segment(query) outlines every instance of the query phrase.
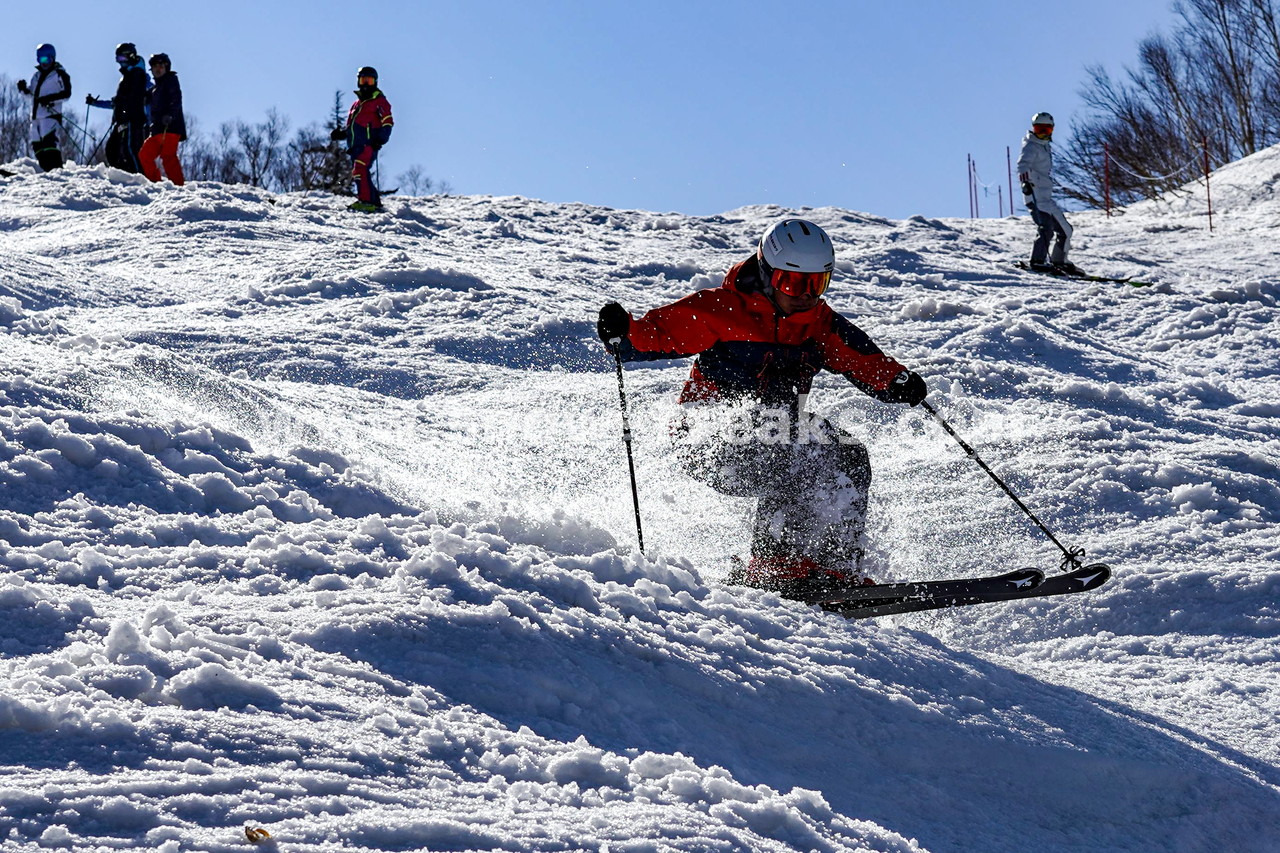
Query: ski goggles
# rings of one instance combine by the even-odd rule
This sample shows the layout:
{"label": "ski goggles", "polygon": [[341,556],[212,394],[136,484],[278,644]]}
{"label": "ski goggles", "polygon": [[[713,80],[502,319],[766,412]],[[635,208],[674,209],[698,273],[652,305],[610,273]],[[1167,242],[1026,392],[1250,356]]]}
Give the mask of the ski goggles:
{"label": "ski goggles", "polygon": [[358,85],[363,86],[376,86],[378,78],[366,75],[357,77]]}
{"label": "ski goggles", "polygon": [[791,297],[813,296],[818,297],[824,294],[829,285],[832,275],[831,271],[813,272],[802,272],[787,270],[775,269],[771,272],[770,283],[775,292],[779,292]]}
{"label": "ski goggles", "polygon": [[49,64],[53,61],[51,57],[47,56],[41,56],[37,58],[38,64],[45,65]]}
{"label": "ski goggles", "polygon": [[116,62],[122,65],[129,64],[133,61],[133,57],[121,55],[116,55]]}
{"label": "ski goggles", "polygon": [[1037,124],[1032,126],[1032,131],[1034,135],[1041,136],[1050,136],[1053,134],[1054,126],[1052,125]]}

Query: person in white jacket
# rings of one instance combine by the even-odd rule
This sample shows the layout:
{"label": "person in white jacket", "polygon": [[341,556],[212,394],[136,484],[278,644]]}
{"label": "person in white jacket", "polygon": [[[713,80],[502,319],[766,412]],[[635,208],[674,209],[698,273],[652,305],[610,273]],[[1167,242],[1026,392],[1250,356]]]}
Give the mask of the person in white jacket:
{"label": "person in white jacket", "polygon": [[21,79],[17,82],[18,90],[33,98],[30,136],[33,152],[41,167],[47,172],[64,166],[58,135],[62,125],[61,102],[71,96],[71,83],[69,75],[56,60],[56,50],[52,44],[42,44],[37,49],[37,59],[36,72],[29,82]]}
{"label": "person in white jacket", "polygon": [[1072,228],[1061,209],[1053,198],[1054,182],[1052,176],[1052,136],[1054,128],[1054,118],[1049,112],[1039,112],[1032,117],[1032,127],[1023,140],[1017,166],[1025,203],[1038,230],[1030,258],[1030,267],[1035,271],[1079,274],[1079,269],[1068,260]]}

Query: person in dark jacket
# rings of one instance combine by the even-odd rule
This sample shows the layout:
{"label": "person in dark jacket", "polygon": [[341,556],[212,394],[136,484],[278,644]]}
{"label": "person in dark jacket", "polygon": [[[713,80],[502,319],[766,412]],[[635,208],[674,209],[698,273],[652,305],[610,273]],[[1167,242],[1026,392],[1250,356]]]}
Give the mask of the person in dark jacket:
{"label": "person in dark jacket", "polygon": [[43,44],[37,47],[37,60],[36,71],[30,82],[20,79],[16,82],[19,91],[32,97],[31,126],[30,138],[33,151],[42,169],[47,172],[63,166],[64,162],[59,142],[59,133],[63,124],[62,105],[71,94],[71,80],[64,68],[56,60],[56,50],[52,44]]}
{"label": "person in dark jacket", "polygon": [[378,152],[389,140],[393,125],[391,106],[378,87],[378,74],[374,68],[366,66],[359,69],[357,76],[358,87],[355,93],[358,99],[351,105],[345,125],[332,131],[331,138],[336,141],[345,140],[347,150],[353,160],[352,178],[357,182],[357,200],[349,208],[365,212],[373,212],[381,209],[380,193],[373,180],[371,172]]}
{"label": "person in dark jacket", "polygon": [[149,108],[150,120],[147,137],[141,148],[139,156],[142,173],[151,181],[158,182],[161,178],[156,158],[161,161],[165,174],[174,185],[184,185],[184,176],[178,156],[179,143],[186,139],[181,87],[177,75],[172,71],[170,58],[165,53],[157,53],[150,57],[149,64],[154,83],[149,93]]}
{"label": "person in dark jacket", "polygon": [[100,99],[93,95],[87,96],[86,103],[92,106],[112,110],[112,127],[106,144],[105,157],[108,165],[133,173],[141,172],[139,153],[144,139],[147,122],[146,105],[149,80],[144,64],[132,43],[122,43],[115,49],[121,77],[115,96],[110,99]]}
{"label": "person in dark jacket", "polygon": [[766,230],[755,253],[729,270],[720,287],[699,291],[635,319],[617,303],[608,303],[599,313],[597,332],[611,352],[627,362],[697,356],[680,399],[684,412],[673,433],[677,453],[689,474],[727,495],[758,498],[749,564],[730,579],[810,602],[841,587],[870,582],[860,573],[870,472],[867,449],[857,440],[803,409],[813,377],[823,369],[842,375],[864,392],[884,402],[917,405],[928,395],[924,379],[881,351],[865,333],[822,300],[834,269],[834,251],[828,235],[814,222],[788,218]]}

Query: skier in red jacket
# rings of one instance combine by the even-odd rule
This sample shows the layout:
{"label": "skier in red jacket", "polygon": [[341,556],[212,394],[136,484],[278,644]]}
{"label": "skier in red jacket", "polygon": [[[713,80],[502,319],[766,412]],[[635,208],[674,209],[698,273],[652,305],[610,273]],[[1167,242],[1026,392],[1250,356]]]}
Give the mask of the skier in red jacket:
{"label": "skier in red jacket", "polygon": [[917,405],[928,395],[924,379],[885,354],[858,328],[822,300],[834,269],[834,250],[827,234],[813,222],[787,218],[766,230],[754,255],[730,269],[720,287],[699,291],[635,319],[616,302],[601,308],[597,331],[609,349],[628,361],[697,356],[680,398],[686,412],[673,434],[677,452],[689,474],[725,494],[758,498],[749,564],[731,579],[807,601],[847,586],[870,582],[860,573],[870,472],[867,449],[851,436],[803,409],[815,373],[822,369],[841,374],[866,393],[884,402]]}
{"label": "skier in red jacket", "polygon": [[348,152],[353,160],[352,176],[357,183],[358,200],[348,207],[363,212],[375,212],[382,209],[380,190],[374,184],[371,171],[378,152],[389,140],[394,123],[389,102],[378,87],[378,72],[373,68],[365,65],[357,73],[357,99],[350,107],[345,127],[333,129],[330,135],[334,141],[345,140]]}

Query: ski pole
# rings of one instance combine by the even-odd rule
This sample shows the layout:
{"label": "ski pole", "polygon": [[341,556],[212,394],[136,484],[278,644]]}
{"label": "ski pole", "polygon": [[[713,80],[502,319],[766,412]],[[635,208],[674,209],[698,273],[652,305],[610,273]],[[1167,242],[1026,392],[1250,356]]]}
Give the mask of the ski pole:
{"label": "ski pole", "polygon": [[83,135],[83,130],[68,116],[64,114],[59,118],[65,125],[69,125],[72,132],[66,132],[64,126],[64,138],[76,151],[79,157],[83,158],[84,154],[83,146],[75,141],[74,135],[74,131],[80,131]]}
{"label": "ski pole", "polygon": [[939,414],[926,400],[920,404],[958,443],[967,454],[971,458],[991,477],[1030,519],[1062,552],[1064,556],[1060,567],[1063,571],[1080,567],[1086,550],[1082,548],[1067,549],[994,471],[980,458],[976,452]]}
{"label": "ski pole", "polygon": [[92,165],[92,161],[96,157],[104,142],[109,138],[110,134],[114,131],[115,125],[113,125],[102,138],[98,139],[95,146],[86,159],[87,161],[85,165]]}
{"label": "ski pole", "polygon": [[609,345],[614,354],[618,384],[623,428],[623,440],[625,445],[629,469],[638,541],[640,551],[644,554],[644,547],[637,484],[632,447],[632,433],[630,427],[624,386],[622,361],[620,352],[621,338],[614,338],[609,341]]}

